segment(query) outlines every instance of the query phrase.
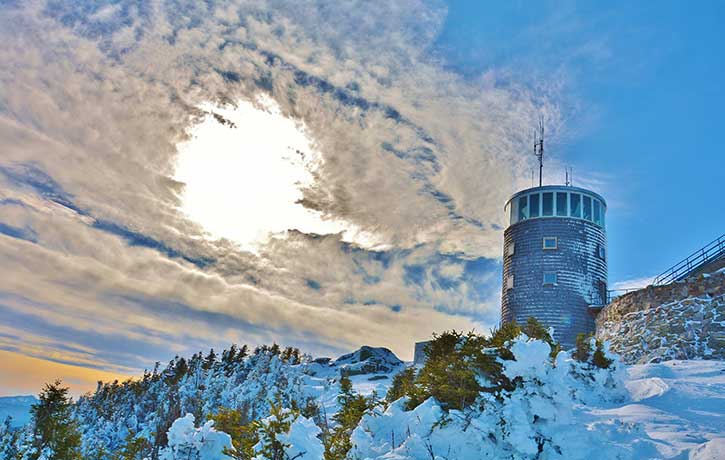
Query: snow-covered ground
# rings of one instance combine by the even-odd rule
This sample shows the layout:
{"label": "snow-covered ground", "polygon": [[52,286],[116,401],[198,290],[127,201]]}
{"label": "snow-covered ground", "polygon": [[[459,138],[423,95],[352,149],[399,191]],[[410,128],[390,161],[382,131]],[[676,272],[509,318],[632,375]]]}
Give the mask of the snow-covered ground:
{"label": "snow-covered ground", "polygon": [[649,437],[656,441],[657,451],[665,458],[688,458],[683,456],[689,449],[691,457],[699,460],[714,459],[725,459],[725,361],[680,360],[651,364],[628,366],[625,384],[631,399],[623,404],[592,409],[590,414],[597,418],[616,418],[626,422],[635,422],[641,424]]}
{"label": "snow-covered ground", "polygon": [[507,375],[523,377],[524,384],[502,401],[489,400],[481,411],[446,413],[431,399],[412,411],[403,411],[403,404],[395,403],[386,410],[365,417],[353,435],[353,458],[387,460],[512,458],[517,459],[666,459],[725,460],[725,361],[671,361],[659,364],[621,366],[618,372],[595,371],[594,380],[571,378],[577,365],[561,353],[555,367],[545,364],[548,348],[541,342],[521,342],[514,347],[517,361],[507,363]]}

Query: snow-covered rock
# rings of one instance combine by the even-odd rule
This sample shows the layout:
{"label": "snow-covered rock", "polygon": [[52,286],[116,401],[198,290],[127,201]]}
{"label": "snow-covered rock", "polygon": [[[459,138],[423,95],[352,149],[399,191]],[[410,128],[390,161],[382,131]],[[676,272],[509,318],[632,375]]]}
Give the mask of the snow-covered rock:
{"label": "snow-covered rock", "polygon": [[388,374],[398,369],[404,364],[393,352],[386,348],[376,348],[367,346],[363,346],[355,352],[344,355],[338,358],[334,363],[340,370],[348,375],[371,374]]}
{"label": "snow-covered rock", "polygon": [[168,431],[168,446],[160,452],[159,460],[234,460],[229,456],[225,454],[225,450],[232,449],[231,439],[229,435],[215,430],[213,421],[208,421],[197,429],[194,424],[194,417],[191,413],[176,420]]}
{"label": "snow-covered rock", "polygon": [[[304,417],[300,415],[295,417],[291,422],[287,431],[283,433],[276,434],[276,439],[284,448],[284,458],[299,460],[322,460],[324,456],[324,447],[321,441],[318,437],[322,430],[317,426],[313,420]],[[254,447],[257,454],[253,460],[274,460],[261,453],[264,445],[271,440],[265,439],[265,430],[262,429],[259,443]],[[261,423],[263,427],[267,427],[278,421],[273,415],[262,420]],[[291,417],[292,415],[288,409],[281,412],[283,417]]]}

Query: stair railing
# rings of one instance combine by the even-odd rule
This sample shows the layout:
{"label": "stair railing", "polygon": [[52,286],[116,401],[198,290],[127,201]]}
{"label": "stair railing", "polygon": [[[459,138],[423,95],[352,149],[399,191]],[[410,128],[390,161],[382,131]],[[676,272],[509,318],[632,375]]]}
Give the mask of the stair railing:
{"label": "stair railing", "polygon": [[652,284],[656,286],[666,284],[683,279],[689,274],[706,264],[717,259],[725,254],[725,233],[693,253],[686,258],[666,270],[655,278]]}

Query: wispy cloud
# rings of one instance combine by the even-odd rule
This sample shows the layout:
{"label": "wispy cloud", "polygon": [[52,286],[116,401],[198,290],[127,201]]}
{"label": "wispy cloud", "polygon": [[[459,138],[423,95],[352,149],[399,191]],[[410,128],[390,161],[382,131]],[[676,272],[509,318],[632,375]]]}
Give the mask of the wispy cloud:
{"label": "wispy cloud", "polygon": [[629,290],[640,289],[651,285],[655,278],[654,275],[650,277],[643,277],[625,280],[618,281],[612,284],[610,288],[613,290]]}

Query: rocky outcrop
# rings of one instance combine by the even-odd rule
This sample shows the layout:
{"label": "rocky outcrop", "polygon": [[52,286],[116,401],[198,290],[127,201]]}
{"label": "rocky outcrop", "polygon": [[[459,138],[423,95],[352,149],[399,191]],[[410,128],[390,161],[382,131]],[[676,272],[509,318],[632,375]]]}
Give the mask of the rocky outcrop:
{"label": "rocky outcrop", "polygon": [[334,364],[340,368],[340,372],[347,375],[374,374],[386,374],[404,365],[404,364],[393,352],[386,348],[364,346],[354,352],[344,355],[338,358]]}
{"label": "rocky outcrop", "polygon": [[674,359],[725,359],[725,270],[719,271],[663,286],[649,287],[617,298],[601,311],[597,317],[597,337],[609,341],[612,350],[620,354],[626,363],[646,363]]}

